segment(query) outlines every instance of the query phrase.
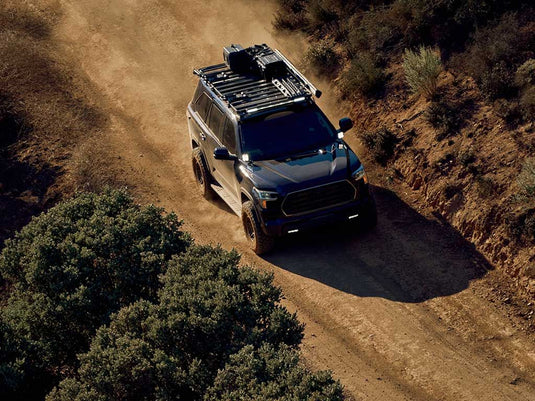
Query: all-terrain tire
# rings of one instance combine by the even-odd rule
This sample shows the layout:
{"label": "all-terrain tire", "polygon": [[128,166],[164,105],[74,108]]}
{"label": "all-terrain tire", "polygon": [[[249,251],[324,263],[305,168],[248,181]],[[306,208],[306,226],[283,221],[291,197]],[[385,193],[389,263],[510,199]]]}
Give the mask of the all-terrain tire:
{"label": "all-terrain tire", "polygon": [[258,255],[264,254],[273,249],[275,242],[274,238],[264,233],[261,226],[252,202],[250,201],[245,201],[242,206],[242,218],[245,234],[253,251]]}
{"label": "all-terrain tire", "polygon": [[198,185],[197,186],[202,196],[206,199],[212,199],[214,196],[214,192],[211,186],[211,182],[212,180],[206,163],[204,157],[200,148],[195,148],[192,152],[192,165],[195,178]]}

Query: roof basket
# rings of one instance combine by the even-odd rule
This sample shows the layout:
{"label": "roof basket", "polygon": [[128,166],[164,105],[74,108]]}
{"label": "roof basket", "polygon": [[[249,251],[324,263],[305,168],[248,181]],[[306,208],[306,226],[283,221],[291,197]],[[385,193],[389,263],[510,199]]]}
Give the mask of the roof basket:
{"label": "roof basket", "polygon": [[313,96],[320,97],[322,93],[309,81],[277,50],[272,49],[264,44],[245,48],[236,44],[223,48],[223,56],[225,63],[194,70],[194,73],[204,80],[219,98],[224,101],[243,119],[268,110],[286,107],[292,104],[310,101]]}

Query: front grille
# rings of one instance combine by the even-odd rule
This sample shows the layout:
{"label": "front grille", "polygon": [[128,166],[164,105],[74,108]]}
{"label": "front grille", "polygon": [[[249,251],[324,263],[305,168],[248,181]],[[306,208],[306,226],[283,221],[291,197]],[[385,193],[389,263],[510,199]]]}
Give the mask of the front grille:
{"label": "front grille", "polygon": [[283,202],[282,209],[285,214],[289,216],[302,214],[335,206],[350,202],[355,199],[356,193],[355,186],[345,180],[337,182],[307,189],[288,194]]}

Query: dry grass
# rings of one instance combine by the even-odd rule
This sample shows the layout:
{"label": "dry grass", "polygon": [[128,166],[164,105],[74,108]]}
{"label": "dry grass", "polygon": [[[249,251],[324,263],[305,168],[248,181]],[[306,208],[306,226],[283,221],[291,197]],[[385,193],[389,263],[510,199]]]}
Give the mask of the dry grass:
{"label": "dry grass", "polygon": [[88,172],[89,162],[98,168],[106,166],[88,153],[97,152],[94,142],[90,152],[79,143],[86,143],[106,130],[108,122],[100,107],[89,79],[79,70],[68,62],[51,38],[54,27],[61,16],[61,6],[58,0],[1,0],[0,5],[0,132],[0,224],[4,229],[0,234],[0,246],[3,238],[26,223],[30,216],[43,210],[62,197],[78,189],[93,189],[101,186],[102,179],[112,184],[111,173]]}
{"label": "dry grass", "polygon": [[96,135],[82,142],[74,149],[70,165],[69,163],[67,178],[71,187],[76,191],[87,191],[100,193],[105,189],[109,187],[113,187],[117,188],[125,186],[126,182],[122,181],[111,160],[112,156],[108,150],[101,146],[103,140],[100,135]]}

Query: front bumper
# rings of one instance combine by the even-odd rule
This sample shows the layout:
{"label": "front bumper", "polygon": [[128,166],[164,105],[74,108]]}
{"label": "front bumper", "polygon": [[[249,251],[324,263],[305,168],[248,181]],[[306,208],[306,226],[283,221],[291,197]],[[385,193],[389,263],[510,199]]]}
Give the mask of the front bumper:
{"label": "front bumper", "polygon": [[373,200],[369,194],[365,197],[340,206],[333,207],[328,209],[293,217],[281,216],[275,219],[265,219],[266,214],[261,211],[259,212],[262,222],[262,228],[267,235],[279,237],[298,231],[304,231],[326,225],[347,222],[353,219],[362,219],[373,207]]}

